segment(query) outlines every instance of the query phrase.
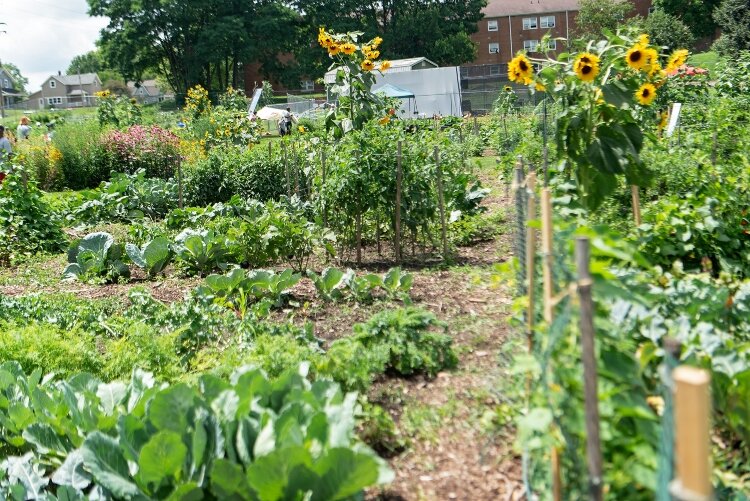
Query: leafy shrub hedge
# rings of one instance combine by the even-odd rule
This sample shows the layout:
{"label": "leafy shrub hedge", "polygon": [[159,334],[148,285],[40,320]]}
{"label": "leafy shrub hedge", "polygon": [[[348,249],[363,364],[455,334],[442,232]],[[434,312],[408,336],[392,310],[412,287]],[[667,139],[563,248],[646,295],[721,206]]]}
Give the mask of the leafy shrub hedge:
{"label": "leafy shrub hedge", "polygon": [[260,148],[245,150],[233,147],[218,147],[211,150],[207,157],[186,168],[184,175],[185,197],[188,204],[198,206],[204,206],[219,202],[228,202],[233,195],[264,201],[277,199],[286,193],[284,167],[281,155],[277,152],[269,158],[267,151]]}

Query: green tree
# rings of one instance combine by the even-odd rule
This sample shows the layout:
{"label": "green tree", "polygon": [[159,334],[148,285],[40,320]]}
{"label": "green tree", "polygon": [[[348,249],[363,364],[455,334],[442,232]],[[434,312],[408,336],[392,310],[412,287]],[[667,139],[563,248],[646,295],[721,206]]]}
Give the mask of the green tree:
{"label": "green tree", "polygon": [[304,13],[304,23],[297,34],[298,40],[294,53],[296,64],[290,64],[288,69],[290,80],[299,79],[300,75],[314,76],[323,74],[332,61],[317,45],[311,46],[310,41],[316,39],[318,28],[322,26],[339,33],[359,31],[364,32],[363,38],[368,39],[379,36],[385,39],[380,52],[390,58],[401,58],[423,56],[442,65],[456,65],[473,60],[476,50],[468,35],[477,31],[477,25],[483,16],[481,11],[487,0],[384,0],[377,2],[363,2],[359,0],[293,0],[292,4],[300,13]]}
{"label": "green tree", "polygon": [[100,46],[106,59],[129,80],[142,80],[146,72],[153,71],[163,74],[174,91],[182,95],[192,86],[200,84],[209,89],[224,90],[229,85],[238,86],[241,62],[260,60],[265,71],[273,72],[278,65],[273,61],[277,55],[291,49],[294,41],[284,28],[292,25],[299,16],[279,0],[183,0],[179,2],[158,0],[88,0],[90,15],[109,17],[109,24],[102,32]]}
{"label": "green tree", "polygon": [[602,38],[605,30],[614,31],[619,27],[624,24],[626,19],[634,11],[633,4],[625,0],[581,0],[579,4],[580,8],[576,18],[576,26],[573,32],[574,37],[586,40],[594,39],[598,40]]}
{"label": "green tree", "polygon": [[15,82],[15,88],[25,94],[27,92],[26,87],[28,84],[28,78],[24,77],[21,73],[19,68],[15,64],[11,63],[3,63],[2,66],[7,72]]}
{"label": "green tree", "polygon": [[695,39],[689,27],[678,18],[667,13],[661,10],[657,10],[652,13],[641,23],[643,31],[648,34],[652,43],[661,46],[665,46],[672,50],[680,48],[687,48],[691,47]]}
{"label": "green tree", "polygon": [[105,62],[102,58],[100,51],[94,50],[83,54],[75,56],[72,60],[67,70],[67,74],[86,73],[98,73],[106,68],[108,69]]}
{"label": "green tree", "polygon": [[713,36],[716,26],[712,14],[715,8],[719,5],[721,0],[654,0],[654,6],[663,11],[680,19],[688,26],[695,37]]}
{"label": "green tree", "polygon": [[723,55],[730,56],[736,56],[742,51],[750,50],[750,2],[747,0],[724,0],[714,12],[714,19],[722,31],[722,35],[715,45],[715,49]]}

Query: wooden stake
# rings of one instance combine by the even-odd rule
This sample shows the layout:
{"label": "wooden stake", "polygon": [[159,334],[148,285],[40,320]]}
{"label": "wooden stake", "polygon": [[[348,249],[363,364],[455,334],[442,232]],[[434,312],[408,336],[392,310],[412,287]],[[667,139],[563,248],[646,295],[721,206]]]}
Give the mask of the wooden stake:
{"label": "wooden stake", "polygon": [[182,178],[181,163],[181,159],[179,156],[177,162],[178,184],[178,207],[183,210],[183,187]]}
{"label": "wooden stake", "polygon": [[638,228],[641,224],[640,199],[639,191],[639,187],[635,185],[631,185],[632,200],[632,204],[635,224]]}
{"label": "wooden stake", "polygon": [[552,484],[553,501],[562,501],[562,486],[559,451],[554,446],[551,451]]}
{"label": "wooden stake", "polygon": [[272,143],[269,139],[268,144],[268,151],[269,161],[272,157]]}
{"label": "wooden stake", "polygon": [[291,196],[290,175],[288,165],[288,157],[286,143],[282,137],[282,154],[286,183],[286,188],[287,196]]}
{"label": "wooden stake", "polygon": [[592,281],[589,267],[590,253],[588,237],[578,237],[576,241],[575,254],[578,273],[578,292],[580,303],[580,325],[583,367],[587,441],[587,457],[589,473],[590,498],[595,501],[603,500],[602,487],[602,457],[599,430],[598,392],[596,359],[594,341],[594,326],[593,321],[594,309],[592,295]]}
{"label": "wooden stake", "polygon": [[295,194],[299,195],[299,158],[297,152],[296,141],[292,143],[292,153],[294,160],[294,165],[293,169],[294,177],[295,190]]}
{"label": "wooden stake", "polygon": [[438,198],[441,222],[441,231],[443,251],[443,260],[448,259],[447,227],[446,225],[445,207],[442,178],[442,169],[440,164],[439,151],[438,146],[434,146],[434,160],[436,165],[437,175]]}
{"label": "wooden stake", "polygon": [[401,196],[402,174],[402,142],[399,140],[397,148],[397,160],[396,183],[395,218],[394,249],[396,262],[401,263]]}
{"label": "wooden stake", "polygon": [[361,265],[361,252],[362,248],[361,239],[361,220],[362,216],[361,213],[361,209],[358,204],[357,212],[355,220],[356,224],[356,259],[357,265]]}
{"label": "wooden stake", "polygon": [[[326,156],[325,151],[321,151],[321,168],[322,172],[321,191],[323,190],[326,183]],[[324,199],[323,206],[323,221],[324,227],[327,227],[327,207]]]}
{"label": "wooden stake", "polygon": [[536,230],[527,224],[536,218],[536,207],[535,188],[536,176],[534,172],[530,172],[526,179],[526,186],[528,198],[527,206],[526,253],[527,287],[528,300],[529,302],[527,313],[527,335],[528,347],[530,354],[533,350],[533,344],[535,317],[535,293],[534,288],[535,276]]}
{"label": "wooden stake", "polygon": [[473,119],[473,129],[474,135],[478,135],[479,133],[479,129],[477,116],[474,116]]}
{"label": "wooden stake", "polygon": [[553,319],[554,286],[552,273],[553,253],[553,239],[551,193],[549,188],[543,188],[541,195],[542,239],[543,263],[544,307],[544,319],[549,325]]}
{"label": "wooden stake", "polygon": [[676,469],[677,477],[670,486],[670,492],[680,501],[709,501],[712,497],[710,431],[710,415],[711,411],[710,392],[710,374],[705,370],[681,365],[672,372],[675,385],[675,401],[674,401],[676,437]]}

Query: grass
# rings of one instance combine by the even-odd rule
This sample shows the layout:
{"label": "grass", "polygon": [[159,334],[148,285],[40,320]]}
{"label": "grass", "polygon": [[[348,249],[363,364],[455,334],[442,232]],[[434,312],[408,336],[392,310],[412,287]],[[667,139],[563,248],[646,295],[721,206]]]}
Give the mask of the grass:
{"label": "grass", "polygon": [[690,65],[707,69],[712,73],[713,72],[718,61],[719,57],[718,53],[711,51],[706,52],[693,54],[689,57],[688,62]]}

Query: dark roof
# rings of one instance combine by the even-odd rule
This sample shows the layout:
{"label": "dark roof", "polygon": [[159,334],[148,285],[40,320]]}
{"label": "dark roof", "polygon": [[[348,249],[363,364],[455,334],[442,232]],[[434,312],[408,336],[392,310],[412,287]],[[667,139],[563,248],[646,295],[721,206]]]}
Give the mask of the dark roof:
{"label": "dark roof", "polygon": [[97,77],[96,73],[83,73],[79,75],[78,74],[64,75],[52,75],[51,78],[54,78],[59,81],[64,85],[70,86],[73,85],[88,85],[93,84]]}
{"label": "dark roof", "polygon": [[482,11],[486,17],[490,18],[508,16],[532,14],[542,14],[555,12],[574,11],[580,10],[578,0],[489,0],[487,5]]}

